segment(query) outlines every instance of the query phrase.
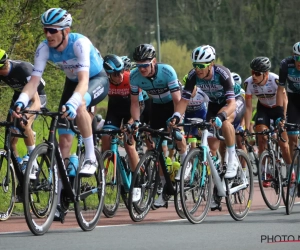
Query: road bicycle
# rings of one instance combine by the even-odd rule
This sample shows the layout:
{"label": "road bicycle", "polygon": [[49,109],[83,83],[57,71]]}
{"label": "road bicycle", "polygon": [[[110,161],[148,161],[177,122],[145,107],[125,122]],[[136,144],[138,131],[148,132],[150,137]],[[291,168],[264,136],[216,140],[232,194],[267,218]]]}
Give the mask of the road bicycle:
{"label": "road bicycle", "polygon": [[[98,167],[95,173],[91,176],[86,176],[79,174],[84,158],[84,147],[82,147],[79,153],[79,164],[74,181],[69,178],[65,162],[62,158],[56,137],[56,133],[58,122],[58,118],[64,113],[60,112],[51,112],[46,109],[39,111],[26,110],[21,112],[26,113],[35,114],[51,118],[48,139],[44,138],[44,142],[40,144],[31,152],[26,170],[23,189],[24,193],[24,211],[27,224],[32,233],[36,235],[43,235],[48,231],[53,221],[54,216],[58,203],[57,199],[58,189],[58,176],[59,174],[64,188],[61,193],[62,199],[67,207],[69,203],[74,203],[75,214],[78,224],[82,230],[87,231],[93,230],[96,226],[99,220],[102,211],[105,191],[105,180],[103,164],[99,150],[95,148],[96,159],[98,163]],[[30,179],[29,175],[34,169],[37,176],[35,180]],[[38,209],[38,213],[32,211],[33,204]],[[75,128],[71,126],[74,133],[79,133]]]}
{"label": "road bicycle", "polygon": [[281,136],[281,129],[278,130],[279,132],[276,137],[275,131],[272,129],[267,129],[263,131],[254,133],[257,135],[263,135],[267,137],[267,145],[266,149],[261,154],[259,159],[258,178],[259,185],[262,196],[267,206],[272,210],[276,210],[280,206],[281,198],[285,204],[286,196],[286,186],[285,182],[286,170],[286,166],[282,158],[281,152],[278,143],[278,138],[283,141],[285,140]]}
{"label": "road bicycle", "polygon": [[[28,137],[23,133],[23,130],[16,125],[21,121],[18,119],[14,119],[13,122],[4,121],[0,122],[0,126],[5,128],[4,144],[4,148],[0,150],[0,195],[1,199],[0,220],[4,221],[8,219],[11,215],[14,208],[15,202],[22,202],[22,190],[24,179],[22,171],[22,164],[20,164],[11,145],[11,140],[13,137],[24,138]],[[36,210],[35,206],[32,206],[32,210],[35,211]]]}
{"label": "road bicycle", "polygon": [[[190,150],[183,163],[180,180],[180,196],[182,204],[182,208],[186,217],[190,222],[195,224],[200,223],[204,220],[209,210],[211,201],[217,205],[213,210],[217,209],[222,210],[221,203],[222,198],[225,197],[228,210],[233,219],[239,221],[244,219],[247,215],[251,206],[253,194],[253,174],[251,164],[246,153],[242,150],[236,149],[236,157],[239,163],[237,171],[237,175],[233,178],[224,178],[226,171],[226,167],[222,168],[218,162],[220,160],[213,157],[209,149],[207,140],[208,136],[216,136],[220,141],[225,139],[219,135],[218,130],[214,128],[214,134],[210,133],[211,123],[206,122],[199,118],[190,118],[192,124],[200,129],[202,134],[201,143],[198,147]],[[184,179],[185,173],[189,173],[188,177]]]}
{"label": "road bicycle", "polygon": [[[164,140],[173,141],[176,137],[178,140],[178,130],[171,128],[170,132],[163,131],[163,129],[152,129],[147,126],[140,126],[138,129],[139,133],[149,133],[152,138],[156,138],[154,148],[146,151],[142,158],[140,160],[132,177],[132,180],[129,192],[128,208],[131,219],[136,222],[142,221],[148,213],[157,194],[157,189],[160,182],[159,167],[161,167],[166,183],[163,188],[162,191],[163,196],[166,203],[165,207],[168,208],[168,200],[174,195],[174,201],[175,209],[180,218],[185,218],[183,211],[182,211],[179,193],[179,187],[176,182],[172,182],[168,169],[165,156],[164,156],[162,148],[162,143]],[[141,198],[138,202],[133,202],[132,195],[133,188],[141,188]],[[153,143],[153,141],[149,138],[150,142]]]}
{"label": "road bicycle", "polygon": [[[293,209],[296,197],[300,197],[300,147],[298,144],[294,150],[294,152],[291,166],[288,172],[287,185],[286,200],[285,205],[286,203],[286,215],[290,215]],[[300,124],[298,124],[286,123],[285,126],[292,126],[298,129],[298,132],[300,129]]]}

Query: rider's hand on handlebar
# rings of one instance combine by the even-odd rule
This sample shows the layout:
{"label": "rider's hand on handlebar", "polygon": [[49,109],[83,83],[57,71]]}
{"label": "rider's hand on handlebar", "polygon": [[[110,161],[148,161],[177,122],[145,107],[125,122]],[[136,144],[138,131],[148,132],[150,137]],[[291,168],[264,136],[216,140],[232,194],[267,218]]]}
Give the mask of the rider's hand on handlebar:
{"label": "rider's hand on handlebar", "polygon": [[77,113],[74,107],[70,104],[66,103],[66,104],[62,106],[62,112],[64,112],[64,115],[63,113],[62,118],[66,118],[71,120],[75,119],[76,115],[77,115]]}
{"label": "rider's hand on handlebar", "polygon": [[214,119],[213,117],[210,121],[212,125],[218,129],[222,127],[222,122],[220,118],[219,117],[215,117]]}
{"label": "rider's hand on handlebar", "polygon": [[11,113],[13,117],[18,118],[22,118],[22,114],[20,114],[21,110],[23,110],[25,107],[23,103],[21,102],[16,102],[13,108],[13,109],[10,110],[10,114]]}
{"label": "rider's hand on handlebar", "polygon": [[172,127],[176,125],[180,122],[180,119],[181,117],[179,112],[175,112],[172,117],[171,117],[166,121],[167,127],[171,126]]}

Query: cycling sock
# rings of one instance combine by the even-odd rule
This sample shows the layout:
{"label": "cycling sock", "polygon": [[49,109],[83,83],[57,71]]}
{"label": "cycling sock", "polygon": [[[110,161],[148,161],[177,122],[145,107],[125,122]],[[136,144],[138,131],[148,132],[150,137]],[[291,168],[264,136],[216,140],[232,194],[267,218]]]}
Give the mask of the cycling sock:
{"label": "cycling sock", "polygon": [[27,146],[28,155],[35,149],[35,145],[31,145],[33,146]]}
{"label": "cycling sock", "polygon": [[90,137],[84,138],[83,137],[83,142],[85,146],[85,159],[89,159],[93,161],[96,161],[96,158],[94,150],[94,145],[93,136],[91,135]]}
{"label": "cycling sock", "polygon": [[164,176],[160,176],[160,178],[162,186],[164,186],[166,182],[165,177]]}
{"label": "cycling sock", "polygon": [[233,146],[227,146],[226,149],[227,147],[228,157],[228,163],[230,163],[234,161],[235,157],[235,145],[231,145]]}
{"label": "cycling sock", "polygon": [[180,161],[182,164],[187,154],[187,151],[186,151],[182,154],[180,154]]}
{"label": "cycling sock", "polygon": [[58,205],[60,205],[61,190],[63,189],[63,184],[61,178],[59,178],[58,181],[58,197],[57,195],[58,199]]}

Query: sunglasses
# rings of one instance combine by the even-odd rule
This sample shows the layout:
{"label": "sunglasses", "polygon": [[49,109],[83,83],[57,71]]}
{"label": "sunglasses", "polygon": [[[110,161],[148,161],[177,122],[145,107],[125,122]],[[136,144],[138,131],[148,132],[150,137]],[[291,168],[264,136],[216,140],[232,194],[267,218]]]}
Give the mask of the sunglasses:
{"label": "sunglasses", "polygon": [[115,72],[111,73],[112,76],[117,77],[124,73],[124,69],[118,72]]}
{"label": "sunglasses", "polygon": [[137,63],[134,65],[138,68],[145,68],[149,67],[152,63],[153,59],[148,63]]}
{"label": "sunglasses", "polygon": [[193,67],[196,69],[204,69],[208,67],[211,63],[202,63],[204,64],[200,63],[193,63]]}
{"label": "sunglasses", "polygon": [[45,34],[47,34],[49,31],[50,34],[54,34],[58,33],[58,31],[66,29],[64,28],[43,28]]}
{"label": "sunglasses", "polygon": [[256,76],[260,76],[264,73],[262,72],[258,72],[253,70],[252,69],[251,74]]}
{"label": "sunglasses", "polygon": [[300,56],[296,55],[295,56],[294,54],[293,59],[298,62],[300,61]]}

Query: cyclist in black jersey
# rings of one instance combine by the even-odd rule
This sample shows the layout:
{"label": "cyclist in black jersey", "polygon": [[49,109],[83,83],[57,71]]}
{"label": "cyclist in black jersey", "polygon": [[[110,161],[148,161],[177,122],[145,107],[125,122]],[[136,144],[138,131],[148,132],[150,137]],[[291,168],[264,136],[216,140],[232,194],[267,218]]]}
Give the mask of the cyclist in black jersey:
{"label": "cyclist in black jersey", "polygon": [[[193,50],[191,57],[193,64],[193,68],[189,73],[182,93],[182,97],[171,119],[171,124],[174,125],[178,123],[188,104],[195,85],[199,86],[205,94],[207,94],[210,100],[206,117],[206,120],[211,121],[214,127],[221,128],[224,137],[228,154],[225,154],[224,163],[228,167],[224,178],[233,178],[237,172],[238,163],[235,154],[235,131],[232,123],[239,124],[244,114],[245,110],[244,99],[239,95],[235,96],[233,82],[234,82],[230,71],[223,66],[214,64],[214,61],[216,57],[215,49],[209,45],[201,45]],[[219,147],[219,141],[215,138],[209,138],[208,143],[214,157]]]}
{"label": "cyclist in black jersey", "polygon": [[[287,122],[292,123],[300,124],[300,104],[299,100],[300,96],[300,42],[298,42],[293,45],[293,55],[286,58],[282,60],[280,64],[279,75],[279,79],[276,103],[279,107],[284,107],[285,91],[287,92],[288,99],[287,110],[286,115],[283,111],[278,117],[283,119],[283,120],[287,119]],[[298,143],[298,138],[299,132],[296,127],[289,126],[287,129],[287,132],[289,140],[289,146],[290,150],[291,158],[293,157],[294,150]]]}
{"label": "cyclist in black jersey", "polygon": [[[4,50],[0,49],[0,81],[2,81],[7,85],[14,90],[14,94],[11,101],[10,109],[13,109],[15,103],[22,91],[24,87],[28,82],[30,78],[34,66],[30,63],[22,61],[8,59],[8,56]],[[37,110],[46,105],[46,97],[44,89],[45,83],[43,79],[41,78],[38,88],[38,90],[28,104],[26,109]],[[24,138],[24,141],[27,148],[28,154],[23,158],[27,160],[28,156],[35,147],[35,141],[32,126],[35,117],[33,115],[27,114],[28,124],[24,127],[27,138]],[[20,163],[22,163],[22,159],[19,157],[16,146],[18,138],[14,137],[16,138],[12,138],[12,147]],[[7,120],[12,120],[11,116],[10,111],[7,116]],[[23,172],[24,172],[26,166],[24,163],[24,167]],[[32,178],[36,177],[32,174]]]}

